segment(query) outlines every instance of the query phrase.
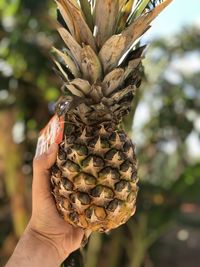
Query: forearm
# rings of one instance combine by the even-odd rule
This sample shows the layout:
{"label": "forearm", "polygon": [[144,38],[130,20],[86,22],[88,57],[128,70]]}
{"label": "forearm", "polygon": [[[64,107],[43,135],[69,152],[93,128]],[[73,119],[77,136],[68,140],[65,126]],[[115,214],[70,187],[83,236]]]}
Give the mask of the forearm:
{"label": "forearm", "polygon": [[48,240],[47,240],[43,237],[35,233],[28,229],[27,229],[24,234],[21,238],[16,247],[13,253],[13,254],[8,262],[5,267],[36,267],[40,266],[45,267],[57,267],[61,265],[61,261],[58,252],[52,243]]}

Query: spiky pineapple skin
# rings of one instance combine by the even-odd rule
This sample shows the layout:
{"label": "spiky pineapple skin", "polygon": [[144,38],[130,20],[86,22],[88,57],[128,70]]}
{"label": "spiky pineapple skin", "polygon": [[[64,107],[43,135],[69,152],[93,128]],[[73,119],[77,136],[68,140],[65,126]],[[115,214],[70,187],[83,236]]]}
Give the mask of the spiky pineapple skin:
{"label": "spiky pineapple skin", "polygon": [[94,126],[90,126],[76,127],[69,124],[63,141],[60,145],[56,163],[52,170],[52,175],[51,179],[57,207],[60,213],[66,221],[75,226],[92,231],[106,232],[123,224],[134,214],[136,198],[138,190],[137,181],[137,163],[134,150],[134,146],[131,140],[124,131],[110,124],[101,124]]}

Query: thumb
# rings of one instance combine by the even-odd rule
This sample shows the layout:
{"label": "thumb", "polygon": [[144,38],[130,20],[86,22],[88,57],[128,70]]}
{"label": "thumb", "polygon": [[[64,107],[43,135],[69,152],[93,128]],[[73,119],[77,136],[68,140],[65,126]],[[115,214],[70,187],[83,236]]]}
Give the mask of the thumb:
{"label": "thumb", "polygon": [[42,173],[49,171],[50,168],[52,167],[56,160],[58,149],[58,144],[55,143],[50,146],[50,147],[47,151],[41,155],[35,158],[33,162],[33,170],[34,172],[38,172]]}
{"label": "thumb", "polygon": [[33,162],[33,191],[37,192],[37,193],[42,190],[44,193],[44,190],[48,190],[49,192],[50,184],[50,173],[49,171],[51,167],[52,167],[56,160],[58,149],[58,144],[52,144],[48,150],[48,151],[44,153],[40,156],[36,157]]}

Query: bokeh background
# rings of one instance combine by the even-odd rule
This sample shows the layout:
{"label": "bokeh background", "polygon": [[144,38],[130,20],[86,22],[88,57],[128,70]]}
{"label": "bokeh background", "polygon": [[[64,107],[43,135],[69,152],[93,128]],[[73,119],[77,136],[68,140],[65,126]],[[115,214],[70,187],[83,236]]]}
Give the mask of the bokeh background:
{"label": "bokeh background", "polygon": [[[140,188],[136,215],[125,225],[113,231],[109,235],[93,234],[84,253],[86,267],[195,267],[200,266],[200,111],[200,9],[199,0],[184,1],[180,0],[174,0],[170,7],[161,14],[153,24],[152,28],[142,40],[143,44],[151,42],[144,61],[145,71],[144,81],[135,99],[132,113],[125,120],[125,126],[136,145],[139,162]],[[52,116],[54,104],[60,93],[60,82],[52,70],[52,64],[49,58],[50,48],[52,44],[62,48],[63,43],[54,29],[55,5],[53,0],[0,0],[0,267],[4,265],[11,254],[30,217],[31,203],[32,160],[34,156],[38,133],[45,125]]]}

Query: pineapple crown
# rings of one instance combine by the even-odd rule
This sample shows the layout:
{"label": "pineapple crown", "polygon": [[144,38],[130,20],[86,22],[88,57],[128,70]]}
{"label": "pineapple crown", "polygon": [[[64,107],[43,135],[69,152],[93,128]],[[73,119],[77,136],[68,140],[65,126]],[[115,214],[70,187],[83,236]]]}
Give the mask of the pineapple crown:
{"label": "pineapple crown", "polygon": [[64,114],[76,121],[80,121],[86,124],[90,124],[107,121],[112,121],[117,124],[125,114],[129,112],[136,89],[141,84],[141,63],[145,46],[139,47],[140,37],[150,28],[150,24],[154,19],[173,0],[68,0],[55,0],[57,7],[57,29],[66,46],[62,51],[54,47],[52,48],[53,56],[52,58],[55,64],[55,70],[62,80],[62,88],[63,96],[59,99],[56,110],[58,115]]}

